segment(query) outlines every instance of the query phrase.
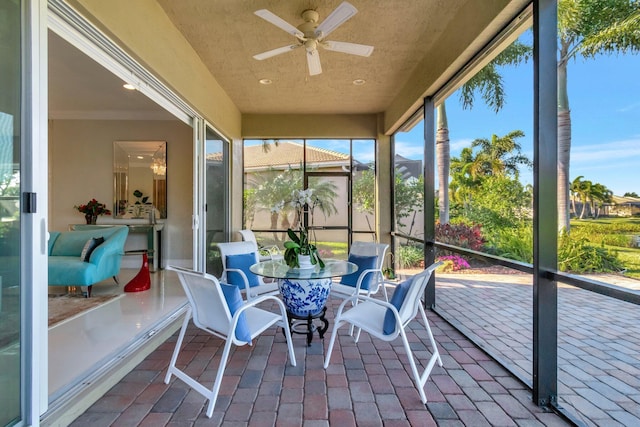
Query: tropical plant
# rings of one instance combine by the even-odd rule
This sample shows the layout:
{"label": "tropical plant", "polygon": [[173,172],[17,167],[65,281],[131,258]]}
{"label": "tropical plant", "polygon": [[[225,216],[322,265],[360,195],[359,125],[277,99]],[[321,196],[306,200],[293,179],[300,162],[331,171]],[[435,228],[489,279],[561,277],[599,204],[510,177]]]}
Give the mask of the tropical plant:
{"label": "tropical plant", "polygon": [[422,174],[417,178],[412,177],[405,179],[400,171],[396,168],[395,172],[394,199],[394,211],[398,228],[407,227],[404,220],[412,215],[412,220],[405,232],[411,236],[416,215],[422,211],[424,203],[424,178]]}
{"label": "tropical plant", "polygon": [[414,244],[408,244],[404,245],[400,245],[397,249],[396,254],[396,258],[398,263],[398,267],[402,269],[413,268],[419,268],[424,266],[424,251],[422,247]]}
{"label": "tropical plant", "polygon": [[488,252],[506,258],[522,262],[533,263],[533,234],[531,221],[522,221],[515,226],[496,229],[493,234],[487,235],[487,240],[486,247]]}
{"label": "tropical plant", "polygon": [[469,225],[462,223],[456,224],[446,223],[448,224],[436,223],[435,233],[437,241],[447,244],[476,251],[482,250],[484,243],[484,239],[482,235],[481,227],[478,225]]}
{"label": "tropical plant", "polygon": [[559,55],[557,72],[558,84],[558,193],[558,229],[570,231],[569,212],[568,208],[570,188],[569,178],[571,141],[571,117],[569,103],[567,68],[570,60],[578,56],[592,58],[599,54],[610,54],[640,51],[640,2],[633,0],[559,0],[558,5],[558,51]]}
{"label": "tropical plant", "polygon": [[582,207],[579,217],[581,220],[586,216],[597,218],[603,205],[612,201],[613,192],[605,186],[599,183],[594,183],[588,180],[584,180],[582,176],[577,176],[571,183],[570,189],[572,210],[577,216],[576,199],[580,200]]}
{"label": "tropical plant", "polygon": [[255,217],[257,204],[256,195],[256,188],[245,188],[243,192],[243,208],[245,229],[252,229]]}
{"label": "tropical plant", "polygon": [[470,203],[464,211],[465,218],[473,223],[482,225],[482,229],[484,234],[495,233],[498,229],[515,227],[522,221],[531,218],[531,205],[532,197],[518,180],[507,176],[490,176],[483,179],[481,188],[473,188],[473,203]]}
{"label": "tropical plant", "polygon": [[[299,217],[290,203],[292,194],[296,191],[301,190],[303,185],[303,175],[301,170],[290,167],[284,171],[278,171],[272,170],[254,175],[248,184],[255,190],[255,200],[254,209],[268,211],[270,215],[270,226],[272,230],[292,228],[296,229],[304,217]],[[334,201],[337,196],[337,187],[332,181],[322,180],[313,183],[314,195],[322,202],[317,207],[326,217],[337,213]],[[244,214],[251,218],[253,214]],[[277,234],[274,239],[279,240]],[[289,217],[293,212],[293,218]],[[277,225],[280,219],[280,227]]]}
{"label": "tropical plant", "polygon": [[483,138],[475,139],[471,144],[472,149],[479,148],[472,163],[470,171],[473,177],[480,177],[505,175],[509,175],[517,179],[519,176],[519,166],[533,167],[530,159],[521,153],[521,146],[515,139],[524,137],[524,132],[520,130],[515,130],[501,137],[493,134],[490,140]]}
{"label": "tropical plant", "polygon": [[520,152],[521,148],[516,139],[524,136],[524,132],[515,130],[502,137],[493,134],[491,139],[475,139],[470,146],[463,149],[459,158],[451,158],[451,174],[452,180],[450,185],[454,207],[457,213],[474,223],[482,225],[484,230],[488,231],[503,227],[512,227],[519,221],[528,217],[531,210],[531,192],[518,181],[519,166],[531,167],[531,161]]}
{"label": "tropical plant", "polygon": [[[375,170],[373,165],[370,165],[369,168],[363,171],[358,175],[354,177],[354,181],[352,187],[352,194],[354,205],[357,211],[369,215],[373,215],[375,211]],[[369,222],[369,217],[365,216],[370,230],[374,228],[372,226]]]}
{"label": "tropical plant", "polygon": [[284,242],[285,251],[284,252],[284,259],[287,265],[292,268],[298,268],[300,267],[298,255],[306,255],[310,257],[310,262],[314,265],[318,264],[323,269],[325,265],[320,256],[317,246],[309,241],[309,234],[307,230],[301,227],[297,232],[290,229],[286,230],[290,240]]}
{"label": "tropical plant", "polygon": [[[479,93],[486,104],[496,113],[503,107],[506,100],[502,78],[498,71],[500,66],[511,65],[517,65],[528,60],[531,56],[531,47],[524,44],[519,41],[515,41],[500,53],[488,64],[464,84],[460,91],[460,100],[464,109],[472,108],[475,100],[475,96]],[[445,101],[436,106],[437,121],[436,150],[438,185],[439,185],[438,196],[439,218],[441,223],[449,223],[449,189],[450,155],[449,130],[446,115]]]}

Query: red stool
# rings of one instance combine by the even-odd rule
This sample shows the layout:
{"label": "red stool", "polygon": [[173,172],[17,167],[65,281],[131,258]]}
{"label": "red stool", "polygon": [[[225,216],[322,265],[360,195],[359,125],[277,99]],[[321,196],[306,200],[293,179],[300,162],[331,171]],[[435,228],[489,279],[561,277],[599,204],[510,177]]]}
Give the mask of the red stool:
{"label": "red stool", "polygon": [[149,267],[147,251],[132,251],[127,253],[142,253],[142,265],[139,271],[135,277],[129,282],[125,285],[124,290],[126,292],[137,292],[144,291],[150,289],[151,284]]}

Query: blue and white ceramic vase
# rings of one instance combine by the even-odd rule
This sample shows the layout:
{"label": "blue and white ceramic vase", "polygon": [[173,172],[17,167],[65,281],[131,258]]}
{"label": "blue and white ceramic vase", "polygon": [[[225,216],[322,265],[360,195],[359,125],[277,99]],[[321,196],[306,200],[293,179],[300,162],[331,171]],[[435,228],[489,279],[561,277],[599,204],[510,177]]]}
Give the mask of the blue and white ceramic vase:
{"label": "blue and white ceramic vase", "polygon": [[330,291],[331,283],[331,279],[309,279],[305,280],[289,279],[284,279],[279,281],[280,292],[287,310],[294,315],[305,317],[309,315],[313,316],[321,312],[324,307]]}

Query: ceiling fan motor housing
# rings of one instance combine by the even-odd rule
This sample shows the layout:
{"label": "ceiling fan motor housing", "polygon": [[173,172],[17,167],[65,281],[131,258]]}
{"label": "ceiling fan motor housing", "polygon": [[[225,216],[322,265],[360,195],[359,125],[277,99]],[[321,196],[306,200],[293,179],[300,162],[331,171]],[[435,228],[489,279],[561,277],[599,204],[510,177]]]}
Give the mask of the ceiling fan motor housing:
{"label": "ceiling fan motor housing", "polygon": [[304,35],[306,39],[310,39],[315,38],[315,31],[318,25],[319,14],[314,10],[309,9],[302,12],[302,17],[305,22],[301,24],[297,27]]}

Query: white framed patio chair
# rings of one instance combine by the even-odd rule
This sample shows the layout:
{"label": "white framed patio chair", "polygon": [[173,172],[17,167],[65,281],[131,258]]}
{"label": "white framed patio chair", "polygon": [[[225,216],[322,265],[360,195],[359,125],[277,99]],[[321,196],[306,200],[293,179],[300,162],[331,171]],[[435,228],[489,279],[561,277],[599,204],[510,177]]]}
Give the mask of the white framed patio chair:
{"label": "white framed patio chair", "polygon": [[348,298],[355,295],[364,295],[369,296],[378,292],[381,287],[383,290],[385,300],[389,301],[384,283],[384,277],[382,271],[384,261],[389,245],[384,243],[366,242],[357,241],[352,243],[349,254],[348,261],[353,262],[358,265],[358,271],[352,274],[342,277],[339,282],[332,283],[331,295],[343,298]]}
{"label": "white framed patio chair", "polygon": [[279,259],[283,258],[280,249],[275,245],[268,247],[261,247],[258,243],[255,235],[253,231],[249,229],[238,230],[240,235],[243,241],[251,242],[255,242],[255,247],[259,254],[259,260],[262,261]]}
{"label": "white framed patio chair", "polygon": [[[338,329],[345,324],[348,324],[370,334],[373,337],[386,341],[393,341],[400,335],[409,361],[415,385],[419,392],[422,401],[425,405],[427,401],[424,390],[424,386],[436,362],[442,367],[442,360],[422,304],[422,296],[433,271],[442,263],[438,262],[434,264],[397,286],[390,302],[380,300],[365,296],[354,296],[342,302],[338,309],[335,317],[333,329],[324,364],[325,370],[329,364]],[[418,312],[420,312],[430,342],[432,355],[425,366],[423,373],[419,373],[405,330],[408,324],[416,317]],[[357,304],[347,310],[345,308],[349,302],[356,302],[358,299]]]}
{"label": "white framed patio chair", "polygon": [[[297,366],[285,308],[281,300],[274,296],[264,296],[248,301],[243,301],[237,288],[229,285],[220,284],[215,277],[207,274],[168,265],[167,270],[176,271],[189,302],[189,307],[185,316],[164,381],[166,385],[174,375],[209,400],[206,415],[210,418],[213,412],[232,345],[241,346],[252,343],[252,340],[274,325],[282,327],[286,336],[291,366]],[[192,317],[195,326],[226,341],[213,386],[209,389],[175,365],[178,357],[189,322]],[[270,299],[276,303],[280,313],[271,312],[255,306]]]}
{"label": "white framed patio chair", "polygon": [[278,294],[278,286],[277,282],[266,283],[262,277],[254,274],[249,269],[250,266],[259,262],[259,255],[254,242],[244,241],[240,242],[235,242],[215,243],[220,252],[223,269],[220,280],[221,282],[237,286],[245,294],[247,301],[261,295],[274,295]]}

